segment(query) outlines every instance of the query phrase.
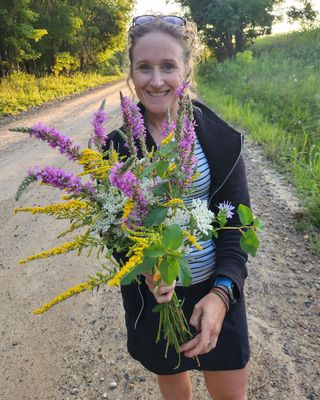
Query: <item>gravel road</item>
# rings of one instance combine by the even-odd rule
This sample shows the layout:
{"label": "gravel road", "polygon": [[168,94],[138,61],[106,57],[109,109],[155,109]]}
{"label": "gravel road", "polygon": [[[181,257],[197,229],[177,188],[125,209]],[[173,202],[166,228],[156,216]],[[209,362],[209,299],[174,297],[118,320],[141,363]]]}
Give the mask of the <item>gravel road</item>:
{"label": "gravel road", "polygon": [[[28,189],[17,205],[14,194],[27,169],[35,165],[53,165],[73,170],[73,166],[55,151],[21,133],[8,132],[8,128],[14,126],[27,126],[40,121],[55,127],[85,147],[91,130],[90,119],[103,99],[107,99],[106,110],[110,116],[109,130],[119,125],[119,90],[126,90],[125,82],[118,82],[49,106],[42,107],[13,121],[0,121],[1,214],[0,278],[1,282],[0,301],[1,306],[0,321],[1,336],[0,349],[0,400],[93,400],[104,399],[161,400],[155,378],[129,357],[126,351],[126,337],[119,289],[105,287],[94,293],[86,293],[62,303],[43,315],[35,316],[31,311],[57,294],[84,279],[96,269],[96,260],[85,255],[57,257],[20,266],[17,261],[26,256],[49,248],[58,242],[56,235],[65,228],[63,223],[42,215],[12,214],[16,206],[39,205],[59,200],[59,194],[51,188],[34,186]],[[261,237],[262,244],[258,256],[248,262],[249,275],[246,288],[252,356],[251,360],[249,399],[298,400],[320,400],[319,329],[319,303],[320,281],[318,272],[319,258],[308,248],[307,237],[295,230],[292,214],[299,206],[292,189],[263,156],[258,146],[247,140],[245,155],[253,209],[266,225]],[[194,400],[209,400],[200,373],[193,372]]]}

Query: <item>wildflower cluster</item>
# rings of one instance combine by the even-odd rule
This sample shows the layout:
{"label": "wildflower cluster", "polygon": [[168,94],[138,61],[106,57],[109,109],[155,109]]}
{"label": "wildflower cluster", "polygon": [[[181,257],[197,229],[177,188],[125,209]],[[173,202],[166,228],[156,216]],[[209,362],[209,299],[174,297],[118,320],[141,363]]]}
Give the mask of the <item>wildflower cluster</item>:
{"label": "wildflower cluster", "polygon": [[[74,251],[88,250],[88,254],[94,253],[101,259],[102,271],[97,271],[95,276],[89,276],[87,280],[59,295],[36,311],[37,315],[66,299],[89,289],[93,289],[105,284],[112,286],[129,284],[134,281],[139,282],[139,274],[152,271],[156,285],[163,281],[170,285],[178,276],[183,286],[191,285],[192,278],[186,255],[191,248],[203,249],[199,243],[205,237],[217,236],[221,229],[239,229],[242,234],[241,247],[254,256],[259,243],[255,232],[260,229],[260,222],[247,207],[240,205],[238,211],[242,227],[230,227],[227,221],[234,214],[234,207],[228,202],[219,205],[219,212],[216,216],[209,210],[206,202],[198,199],[188,203],[183,200],[193,191],[191,183],[196,177],[196,159],[194,155],[195,130],[191,99],[184,93],[187,85],[183,84],[176,94],[180,97],[176,122],[171,121],[169,113],[162,125],[162,142],[157,149],[148,149],[146,145],[146,131],[142,115],[137,105],[133,104],[128,97],[121,95],[121,106],[124,122],[124,130],[117,132],[124,140],[130,156],[125,157],[118,153],[103,126],[107,118],[102,106],[93,119],[93,133],[91,140],[97,149],[81,149],[69,138],[40,123],[31,128],[17,128],[16,131],[28,132],[32,136],[44,141],[77,164],[82,170],[76,174],[52,167],[33,167],[18,189],[17,200],[27,187],[37,181],[64,191],[63,202],[44,206],[17,208],[15,212],[45,213],[59,219],[69,219],[70,227],[58,236],[72,236],[67,242],[24,259],[21,263]],[[157,339],[162,332],[167,342],[167,348],[172,345],[179,354],[179,345],[190,339],[191,334],[181,306],[181,302],[175,294],[171,302],[157,306],[160,324]],[[125,253],[125,258],[117,262],[115,256]]]}

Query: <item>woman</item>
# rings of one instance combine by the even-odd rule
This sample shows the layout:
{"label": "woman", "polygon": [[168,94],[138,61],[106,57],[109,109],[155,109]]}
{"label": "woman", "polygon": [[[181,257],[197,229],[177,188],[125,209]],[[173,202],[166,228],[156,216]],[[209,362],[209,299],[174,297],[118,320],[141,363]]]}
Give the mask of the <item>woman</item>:
{"label": "woman", "polygon": [[[220,234],[218,240],[206,242],[202,252],[192,252],[189,261],[193,276],[192,285],[186,289],[175,282],[171,287],[161,283],[156,293],[152,292],[155,283],[150,275],[143,277],[141,286],[135,283],[121,288],[126,315],[129,353],[149,370],[157,374],[160,390],[165,400],[188,400],[192,398],[192,389],[188,371],[192,369],[202,369],[209,394],[216,400],[246,400],[247,366],[249,351],[247,326],[243,292],[243,287],[246,274],[246,255],[239,246],[239,231],[227,230]],[[195,44],[195,32],[193,24],[175,16],[141,16],[135,18],[129,32],[129,46],[130,74],[147,129],[147,144],[149,148],[159,145],[162,139],[160,126],[168,110],[175,121],[178,102],[177,89],[183,82],[191,80],[193,55],[192,50]],[[194,184],[199,197],[208,201],[208,207],[216,213],[218,204],[228,201],[236,208],[240,203],[249,205],[249,199],[244,166],[241,154],[242,148],[242,136],[201,103],[194,101],[194,115],[196,123],[196,151],[200,176]],[[182,354],[180,368],[174,369],[177,359],[174,350],[169,350],[168,357],[164,358],[165,342],[154,343],[159,315],[151,311],[157,303],[169,302],[175,289],[180,299],[185,299],[184,311],[194,331],[194,338],[179,347]],[[115,130],[111,137],[117,149],[125,155],[127,150],[120,135]],[[234,213],[229,225],[239,225],[238,217]],[[195,361],[195,356],[199,356],[200,368]]]}

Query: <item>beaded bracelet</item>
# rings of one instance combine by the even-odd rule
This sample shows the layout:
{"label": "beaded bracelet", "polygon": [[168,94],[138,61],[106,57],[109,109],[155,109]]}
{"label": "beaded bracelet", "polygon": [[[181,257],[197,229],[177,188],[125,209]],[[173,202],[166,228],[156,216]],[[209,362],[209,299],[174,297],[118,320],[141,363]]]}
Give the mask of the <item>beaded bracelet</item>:
{"label": "beaded bracelet", "polygon": [[227,313],[228,312],[230,307],[229,306],[229,300],[228,296],[225,292],[225,291],[219,288],[214,287],[214,288],[210,290],[210,293],[213,293],[217,295],[223,302],[227,309]]}

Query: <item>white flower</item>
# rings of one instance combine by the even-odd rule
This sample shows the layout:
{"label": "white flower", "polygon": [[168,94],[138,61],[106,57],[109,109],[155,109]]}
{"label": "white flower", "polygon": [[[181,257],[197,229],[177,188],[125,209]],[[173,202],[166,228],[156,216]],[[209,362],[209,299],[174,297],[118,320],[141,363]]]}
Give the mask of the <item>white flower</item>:
{"label": "white flower", "polygon": [[167,216],[163,223],[166,226],[173,224],[177,224],[183,229],[187,229],[189,228],[190,220],[190,213],[189,211],[185,209],[177,208],[174,214],[172,209],[170,208],[169,207]]}
{"label": "white flower", "polygon": [[193,218],[196,223],[196,228],[202,233],[206,235],[212,230],[212,226],[211,225],[215,218],[215,216],[213,212],[209,210],[207,206],[207,202],[199,199],[193,199],[190,207],[190,211]]}
{"label": "white flower", "polygon": [[234,213],[232,211],[235,207],[229,202],[227,201],[222,202],[224,203],[219,203],[219,205],[218,207],[221,212],[226,212],[226,218],[232,218],[232,217]]}

